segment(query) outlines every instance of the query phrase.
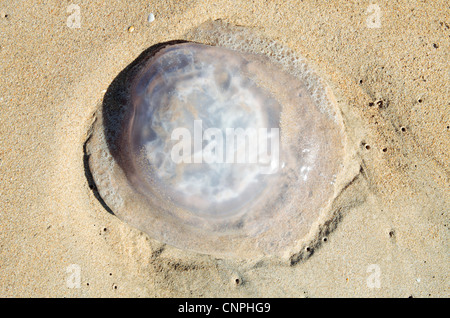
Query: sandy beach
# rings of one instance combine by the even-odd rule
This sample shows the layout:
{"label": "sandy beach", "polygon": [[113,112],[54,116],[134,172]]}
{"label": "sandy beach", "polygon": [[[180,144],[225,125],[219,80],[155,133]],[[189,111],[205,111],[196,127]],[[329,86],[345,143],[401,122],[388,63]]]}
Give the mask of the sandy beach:
{"label": "sandy beach", "polygon": [[[450,7],[447,1],[210,1],[136,1],[130,4],[120,1],[6,1],[0,3],[0,220],[0,297],[402,297],[449,297],[450,117]],[[344,124],[348,146],[348,174],[340,193],[330,206],[329,212],[333,217],[320,237],[308,239],[308,249],[299,243],[299,251],[286,257],[220,257],[179,249],[147,235],[108,212],[95,195],[86,176],[85,145],[98,108],[113,80],[146,49],[156,44],[173,40],[203,39],[194,32],[203,23],[216,20],[234,26],[241,26],[280,43],[308,61],[333,92]]]}

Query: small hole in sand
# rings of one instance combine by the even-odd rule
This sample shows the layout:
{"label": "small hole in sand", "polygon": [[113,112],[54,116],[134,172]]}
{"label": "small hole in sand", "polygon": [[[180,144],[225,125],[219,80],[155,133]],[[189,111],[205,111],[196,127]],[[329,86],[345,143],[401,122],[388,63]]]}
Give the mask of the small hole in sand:
{"label": "small hole in sand", "polygon": [[383,148],[382,150],[383,152],[387,152],[387,148]]}
{"label": "small hole in sand", "polygon": [[371,147],[369,147],[371,146],[366,144],[365,147],[366,150],[370,150]]}
{"label": "small hole in sand", "polygon": [[374,106],[374,103],[373,102],[369,102],[368,106],[369,104],[369,108],[370,107]]}
{"label": "small hole in sand", "polygon": [[401,127],[401,131],[404,132],[406,131],[406,128],[405,127]]}
{"label": "small hole in sand", "polygon": [[328,241],[327,237],[325,237],[321,240],[323,240],[323,242],[327,242]]}
{"label": "small hole in sand", "polygon": [[309,246],[305,248],[306,253],[307,252],[311,252],[311,248]]}

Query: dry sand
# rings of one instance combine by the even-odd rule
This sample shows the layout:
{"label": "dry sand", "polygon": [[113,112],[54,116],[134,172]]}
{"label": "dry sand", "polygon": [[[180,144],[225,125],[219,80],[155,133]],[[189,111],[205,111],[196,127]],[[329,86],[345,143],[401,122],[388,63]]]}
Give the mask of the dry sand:
{"label": "dry sand", "polygon": [[[0,3],[0,227],[0,296],[33,297],[112,297],[116,296],[147,297],[198,296],[211,297],[341,297],[345,296],[382,297],[449,297],[449,265],[448,227],[450,199],[450,118],[449,67],[450,7],[446,1],[154,1],[129,4],[119,1],[6,1]],[[156,43],[180,38],[188,31],[206,21],[216,19],[257,30],[291,48],[315,64],[320,73],[339,94],[337,98],[344,117],[350,142],[357,150],[356,158],[363,169],[335,205],[340,217],[336,227],[311,255],[292,264],[285,260],[273,258],[241,260],[221,259],[179,250],[156,241],[107,213],[89,188],[83,165],[83,145],[96,107],[112,80],[145,49]],[[77,13],[67,8],[73,3],[80,7],[80,28],[68,27],[69,15]],[[377,9],[366,11],[371,3],[378,5],[381,20],[376,20]],[[149,13],[154,13],[155,21],[148,22]]]}

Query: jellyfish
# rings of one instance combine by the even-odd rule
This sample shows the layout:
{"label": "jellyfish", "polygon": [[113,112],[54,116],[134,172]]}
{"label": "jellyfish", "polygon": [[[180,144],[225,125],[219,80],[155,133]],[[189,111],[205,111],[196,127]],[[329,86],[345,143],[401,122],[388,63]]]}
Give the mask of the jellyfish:
{"label": "jellyfish", "polygon": [[295,248],[308,233],[336,192],[335,181],[343,169],[345,134],[335,103],[328,90],[304,60],[275,42],[254,39],[246,43],[240,28],[230,29],[213,23],[204,25],[185,39],[152,45],[116,77],[95,114],[96,119],[86,143],[89,173],[100,199],[114,215],[153,238],[182,249],[218,256],[249,257],[264,255],[282,255]]}

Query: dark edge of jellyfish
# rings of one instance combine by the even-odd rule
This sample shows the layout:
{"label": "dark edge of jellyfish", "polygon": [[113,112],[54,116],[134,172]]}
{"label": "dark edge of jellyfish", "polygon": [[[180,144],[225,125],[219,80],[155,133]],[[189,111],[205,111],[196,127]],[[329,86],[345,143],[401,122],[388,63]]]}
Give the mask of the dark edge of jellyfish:
{"label": "dark edge of jellyfish", "polygon": [[112,215],[114,215],[113,211],[111,209],[102,198],[95,183],[94,179],[90,170],[89,161],[90,156],[87,152],[87,144],[90,140],[90,136],[89,136],[83,145],[83,161],[85,176],[88,182],[88,186],[92,191],[95,197],[106,211]]}
{"label": "dark edge of jellyfish", "polygon": [[[156,44],[143,51],[139,56],[117,75],[108,87],[103,99],[101,106],[103,122],[103,127],[106,143],[109,150],[115,161],[122,167],[123,161],[119,153],[120,148],[116,143],[120,135],[120,131],[119,127],[122,122],[121,114],[126,111],[126,106],[130,106],[127,102],[127,98],[130,98],[130,80],[139,70],[139,66],[143,65],[159,51],[166,46],[189,42],[184,40],[174,40]],[[92,191],[95,197],[106,211],[112,215],[114,215],[113,211],[106,203],[101,196],[95,183],[89,164],[90,156],[87,152],[87,145],[90,139],[90,135],[83,144],[83,161],[85,176],[88,182],[88,186]]]}
{"label": "dark edge of jellyfish", "polygon": [[[145,50],[132,62],[116,76],[109,86],[104,96],[101,107],[102,111],[103,126],[106,143],[109,150],[116,163],[121,167],[123,171],[127,171],[132,174],[134,171],[129,171],[132,166],[127,165],[129,150],[122,137],[124,137],[123,132],[127,130],[130,126],[134,112],[130,112],[131,87],[133,81],[133,77],[137,75],[143,66],[158,52],[162,49],[168,46],[185,43],[189,43],[189,41],[183,40],[173,40],[153,45]],[[127,169],[123,169],[126,165]]]}
{"label": "dark edge of jellyfish", "polygon": [[[130,79],[140,70],[139,66],[144,64],[150,59],[159,51],[167,46],[189,42],[184,40],[173,40],[153,45],[145,50],[131,63],[117,75],[108,87],[100,107],[103,121],[103,128],[107,146],[112,156],[117,163],[122,168],[123,160],[119,153],[120,149],[116,143],[120,135],[120,126],[123,121],[121,114],[127,111],[126,107],[131,105],[127,103],[127,98],[130,98]],[[112,215],[115,215],[111,208],[108,206],[101,196],[96,185],[89,165],[90,155],[87,151],[87,145],[91,137],[90,134],[83,145],[83,161],[85,176],[88,182],[88,186],[92,191],[95,197],[106,211]]]}

